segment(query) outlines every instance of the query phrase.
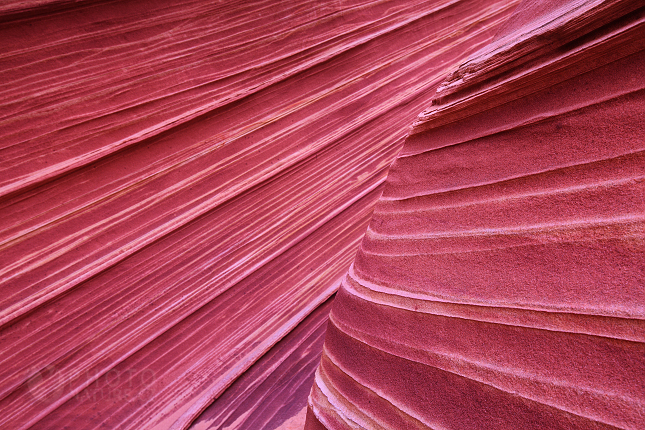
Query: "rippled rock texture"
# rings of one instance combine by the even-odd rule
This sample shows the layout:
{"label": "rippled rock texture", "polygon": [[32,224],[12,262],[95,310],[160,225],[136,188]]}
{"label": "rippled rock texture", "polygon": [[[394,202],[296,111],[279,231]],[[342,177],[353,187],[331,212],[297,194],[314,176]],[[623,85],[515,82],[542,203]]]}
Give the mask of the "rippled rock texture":
{"label": "rippled rock texture", "polygon": [[421,114],[391,169],[366,235],[332,308],[322,359],[311,395],[306,429],[577,429],[645,429],[645,189],[645,14],[642,2],[628,1],[524,1],[490,44],[463,64],[442,83],[430,108]]}
{"label": "rippled rock texture", "polygon": [[273,428],[301,420],[318,356],[330,298],[353,259],[390,166],[416,114],[428,106],[436,88],[450,70],[487,44],[513,11],[517,1],[265,1],[8,0],[0,5],[0,412],[4,429],[118,428],[123,429],[212,428]]}

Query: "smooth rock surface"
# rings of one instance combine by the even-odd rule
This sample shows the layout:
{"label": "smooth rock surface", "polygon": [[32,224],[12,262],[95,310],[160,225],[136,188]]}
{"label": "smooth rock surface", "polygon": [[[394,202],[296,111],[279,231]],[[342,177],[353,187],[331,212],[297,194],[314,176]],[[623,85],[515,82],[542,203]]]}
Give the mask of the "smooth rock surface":
{"label": "smooth rock surface", "polygon": [[431,107],[421,114],[389,172],[384,190],[355,259],[332,307],[322,358],[310,397],[306,429],[645,429],[645,73],[645,6],[637,1],[561,1],[546,2],[524,1],[493,41],[454,71],[439,88]]}

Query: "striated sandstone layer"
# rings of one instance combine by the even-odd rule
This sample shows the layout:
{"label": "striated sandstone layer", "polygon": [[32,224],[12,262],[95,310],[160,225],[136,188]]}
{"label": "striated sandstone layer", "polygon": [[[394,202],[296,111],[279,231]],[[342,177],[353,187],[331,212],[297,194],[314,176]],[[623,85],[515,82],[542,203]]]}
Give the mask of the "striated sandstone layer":
{"label": "striated sandstone layer", "polygon": [[333,296],[313,312],[297,327],[279,342],[230,387],[193,422],[190,430],[202,430],[214,428],[235,429],[272,429],[292,427],[302,430],[304,423],[307,398],[313,381],[315,369],[319,363],[327,323],[327,319],[332,303]]}
{"label": "striated sandstone layer", "polygon": [[[186,428],[217,398],[198,423],[245,426],[243,418],[270,390],[270,378],[304,385],[305,369],[280,367],[280,363],[298,362],[299,349],[317,345],[307,315],[319,315],[353,258],[381,189],[387,168],[400,149],[412,118],[427,105],[446,73],[488,42],[517,5],[515,0],[370,1],[364,0],[277,2],[265,0],[245,1],[24,0],[3,2],[0,8],[0,409],[3,429],[117,428],[124,429]],[[301,403],[295,396],[268,399],[276,412]],[[233,411],[240,392],[250,407]],[[258,421],[270,426],[282,424],[265,416]],[[221,394],[244,373],[228,395]]]}
{"label": "striated sandstone layer", "polygon": [[391,169],[366,234],[332,307],[321,363],[310,395],[306,429],[645,429],[645,93],[645,8],[640,1],[577,1],[523,2],[489,45],[472,56],[441,84],[430,108],[420,115]]}

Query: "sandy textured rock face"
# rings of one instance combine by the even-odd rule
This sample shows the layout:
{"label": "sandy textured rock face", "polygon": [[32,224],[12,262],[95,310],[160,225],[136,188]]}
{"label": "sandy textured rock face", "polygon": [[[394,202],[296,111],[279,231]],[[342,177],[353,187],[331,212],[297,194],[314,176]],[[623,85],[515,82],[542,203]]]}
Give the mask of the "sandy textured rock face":
{"label": "sandy textured rock face", "polygon": [[470,58],[439,87],[433,106],[420,115],[389,173],[386,184],[356,258],[335,299],[321,361],[310,398],[306,429],[390,428],[395,429],[556,429],[645,428],[645,191],[643,185],[645,170],[645,12],[641,1],[523,3],[491,44]]}
{"label": "sandy textured rock face", "polygon": [[[275,396],[264,379],[302,384],[313,366],[280,364],[316,362],[296,355],[321,340],[310,331],[324,324],[323,304],[336,290],[354,256],[390,166],[415,115],[428,106],[438,84],[452,68],[488,42],[515,7],[516,1],[334,1],[274,2],[33,0],[1,2],[0,11],[0,417],[5,428],[185,428],[210,406],[198,422],[201,426],[233,425],[237,429],[281,424],[261,411],[280,409],[290,396]],[[224,390],[248,370],[226,395]]]}

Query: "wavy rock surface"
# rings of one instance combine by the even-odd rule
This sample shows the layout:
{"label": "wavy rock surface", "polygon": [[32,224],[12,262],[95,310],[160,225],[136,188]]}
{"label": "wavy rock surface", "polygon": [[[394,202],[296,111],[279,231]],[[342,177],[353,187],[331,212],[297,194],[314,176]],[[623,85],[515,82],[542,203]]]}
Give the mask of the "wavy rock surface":
{"label": "wavy rock surface", "polygon": [[[186,428],[247,369],[245,379],[251,388],[279,361],[260,360],[276,343],[301,324],[279,351],[296,354],[298,342],[318,342],[301,322],[333,294],[352,259],[381,190],[387,168],[399,150],[413,116],[425,106],[448,70],[485,45],[513,10],[515,1],[378,1],[290,2],[128,1],[29,0],[4,2],[0,7],[0,382],[0,413],[4,428]],[[301,381],[302,371],[280,377]],[[237,401],[231,393],[222,402]]]}
{"label": "wavy rock surface", "polygon": [[431,108],[421,113],[392,168],[362,244],[334,302],[320,365],[310,397],[306,429],[388,428],[393,429],[645,429],[645,122],[645,7],[638,1],[562,1],[522,3],[493,41],[458,68],[439,88]]}

